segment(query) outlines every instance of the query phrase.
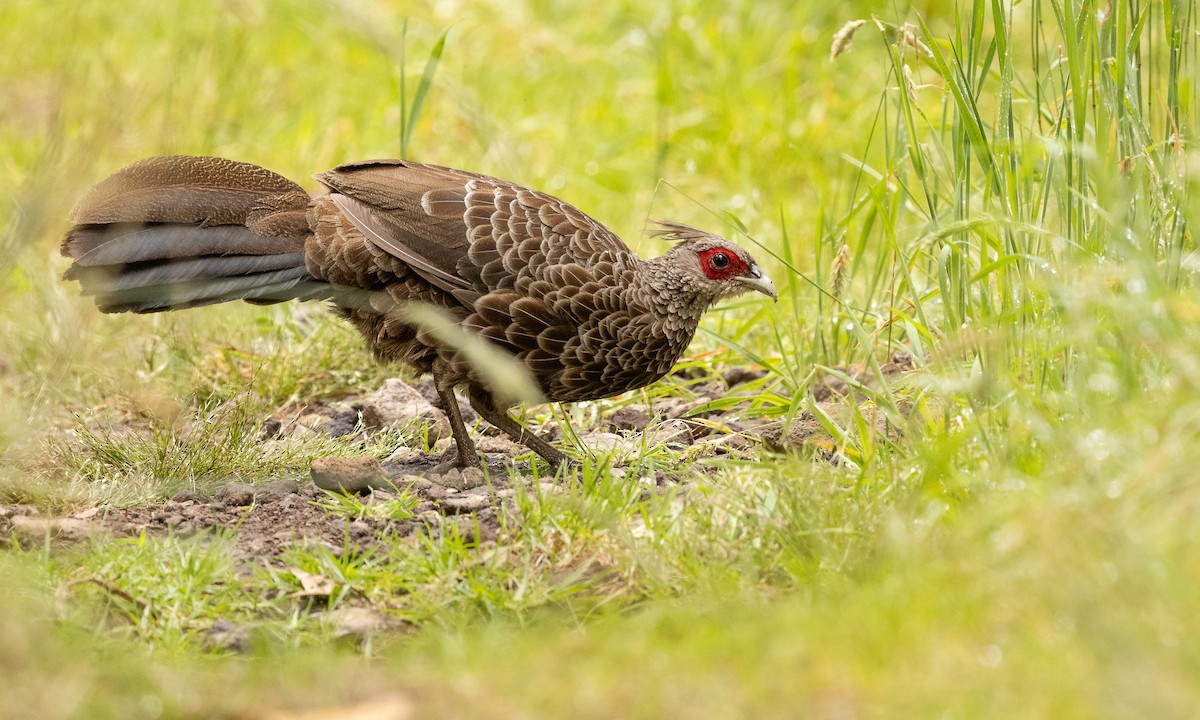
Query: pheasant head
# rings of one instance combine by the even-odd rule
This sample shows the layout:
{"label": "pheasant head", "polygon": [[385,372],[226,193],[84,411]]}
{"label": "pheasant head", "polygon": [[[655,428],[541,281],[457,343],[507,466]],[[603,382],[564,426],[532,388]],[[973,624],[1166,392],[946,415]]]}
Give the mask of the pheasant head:
{"label": "pheasant head", "polygon": [[765,294],[773,300],[777,299],[775,286],[747,251],[723,238],[686,225],[670,222],[659,222],[652,235],[677,242],[666,254],[647,262],[647,270],[660,301],[671,307],[660,309],[696,318],[717,301],[753,291]]}

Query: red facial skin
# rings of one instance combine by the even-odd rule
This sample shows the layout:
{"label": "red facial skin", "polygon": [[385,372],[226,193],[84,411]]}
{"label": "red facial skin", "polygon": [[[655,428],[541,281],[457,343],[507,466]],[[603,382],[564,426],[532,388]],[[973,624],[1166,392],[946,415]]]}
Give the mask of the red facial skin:
{"label": "red facial skin", "polygon": [[[749,268],[734,251],[720,247],[701,250],[698,254],[702,271],[710,280],[725,280],[733,277],[747,274]],[[717,255],[724,255],[728,263],[719,268],[720,262]]]}

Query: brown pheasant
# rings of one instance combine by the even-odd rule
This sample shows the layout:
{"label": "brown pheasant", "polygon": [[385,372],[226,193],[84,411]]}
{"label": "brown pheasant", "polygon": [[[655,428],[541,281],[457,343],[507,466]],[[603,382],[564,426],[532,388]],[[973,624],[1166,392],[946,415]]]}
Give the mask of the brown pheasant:
{"label": "brown pheasant", "polygon": [[703,312],[718,300],[754,290],[775,298],[775,288],[748,253],[722,238],[678,223],[662,223],[654,234],[678,241],[665,255],[642,261],[611,231],[570,205],[546,194],[483,175],[396,159],[347,164],[315,177],[329,192],[312,197],[290,180],[257,166],[218,158],[179,156],[147,159],[123,169],[96,185],[77,205],[61,251],[75,261],[64,276],[78,281],[103,312],[159,312],[240,299],[263,305],[298,298],[327,300],[358,329],[380,362],[400,361],[433,377],[453,430],[459,467],[481,463],[463,421],[453,390],[463,388],[479,415],[558,467],[565,456],[541,437],[522,428],[463,353],[426,332],[397,310],[414,301],[434,305],[465,329],[492,342],[527,367],[549,402],[599,399],[650,384],[669,372],[688,346]]}

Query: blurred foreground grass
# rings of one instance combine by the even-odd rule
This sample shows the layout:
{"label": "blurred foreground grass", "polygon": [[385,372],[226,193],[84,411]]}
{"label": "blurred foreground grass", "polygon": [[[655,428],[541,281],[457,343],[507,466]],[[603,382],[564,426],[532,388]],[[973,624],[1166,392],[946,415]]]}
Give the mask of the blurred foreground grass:
{"label": "blurred foreground grass", "polygon": [[[575,3],[59,2],[12,2],[0,6],[0,67],[0,178],[12,197],[2,204],[0,287],[0,444],[5,500],[32,500],[50,509],[144,501],[181,488],[301,472],[315,455],[356,450],[312,443],[266,458],[254,441],[254,422],[283,403],[372,388],[382,378],[350,332],[309,309],[224,307],[156,317],[100,316],[63,281],[55,247],[73,200],[98,177],[147,154],[216,154],[260,163],[298,180],[343,161],[399,153],[401,48],[410,85],[447,26],[447,47],[411,146],[413,158],[499,175],[562,195],[609,225],[645,255],[658,249],[641,235],[648,217],[669,217],[754,238],[784,294],[778,307],[742,303],[711,314],[695,346],[697,367],[757,361],[775,370],[752,411],[792,419],[812,408],[814,384],[854,366],[874,378],[821,450],[718,464],[679,493],[649,498],[599,469],[566,494],[522,499],[522,522],[501,546],[477,549],[456,536],[340,559],[319,548],[298,548],[291,562],[337,579],[346,596],[382,608],[416,632],[382,634],[362,644],[335,640],[336,623],[291,599],[287,578],[239,571],[222,540],[102,540],[76,549],[10,549],[0,560],[8,590],[0,601],[0,714],[16,717],[250,717],[275,709],[338,706],[398,692],[424,715],[511,717],[936,716],[1191,717],[1199,706],[1200,566],[1200,297],[1195,288],[1197,29],[1194,3],[925,3],[880,10],[869,3],[613,3],[584,12]],[[249,653],[235,661],[202,650],[205,632],[221,618],[255,627]],[[903,350],[919,369],[901,383],[886,380],[877,363]],[[833,33],[862,17],[852,48],[830,63]],[[91,577],[116,583],[147,607],[72,581]],[[904,431],[895,438],[875,432],[874,412]],[[151,428],[146,439],[114,443],[124,427]]]}

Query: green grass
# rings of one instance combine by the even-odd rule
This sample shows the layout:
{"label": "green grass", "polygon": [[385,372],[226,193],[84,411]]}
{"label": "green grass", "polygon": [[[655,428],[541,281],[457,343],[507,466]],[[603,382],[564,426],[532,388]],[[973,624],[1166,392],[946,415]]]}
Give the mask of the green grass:
{"label": "green grass", "polygon": [[[369,391],[391,372],[373,366],[351,331],[312,308],[227,306],[161,316],[101,316],[65,282],[56,248],[73,200],[103,175],[147,154],[212,153],[260,163],[313,187],[309,174],[352,159],[399,155],[501,175],[563,196],[609,225],[644,255],[662,250],[643,234],[648,218],[667,217],[723,231],[748,246],[782,290],[779,304],[737,300],[709,314],[680,376],[614,401],[529,412],[586,431],[619,404],[687,398],[717,368],[753,362],[771,371],[736,412],[790,422],[810,413],[829,435],[820,445],[784,457],[756,448],[749,458],[691,457],[640,447],[622,478],[605,456],[586,461],[579,483],[519,493],[496,542],[478,544],[458,525],[437,537],[390,538],[370,553],[301,543],[270,567],[239,562],[229,537],[101,539],[71,547],[12,545],[0,558],[8,590],[0,599],[0,714],[16,717],[253,717],[272,710],[343,706],[399,694],[423,716],[559,717],[916,716],[1193,717],[1197,706],[1200,512],[1200,295],[1196,288],[1198,24],[1195,4],[1126,2],[794,3],[610,3],[582,12],[576,3],[126,3],[13,2],[0,7],[0,69],[0,253],[0,494],[53,511],[144,502],[183,490],[302,474],[315,456],[388,452],[421,433],[387,436],[371,447],[311,438],[265,445],[260,422],[277,407]],[[391,629],[347,635],[337,612],[368,607]],[[323,500],[333,516],[415,511],[403,495],[387,507]],[[240,658],[210,643],[218,620],[248,629]],[[654,471],[685,474],[686,483],[652,494],[635,478]],[[333,581],[329,597],[309,598],[291,568]],[[860,18],[852,47],[830,62],[833,33]],[[897,378],[886,365],[895,353],[909,354],[917,371]]]}

